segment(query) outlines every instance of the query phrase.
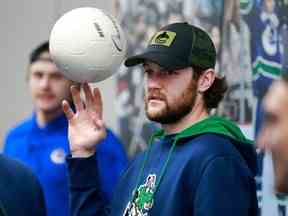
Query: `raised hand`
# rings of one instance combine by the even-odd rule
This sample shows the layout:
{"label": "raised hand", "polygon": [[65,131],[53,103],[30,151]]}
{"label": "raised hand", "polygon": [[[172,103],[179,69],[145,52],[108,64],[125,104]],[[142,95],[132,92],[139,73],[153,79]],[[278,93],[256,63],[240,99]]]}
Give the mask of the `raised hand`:
{"label": "raised hand", "polygon": [[80,90],[75,86],[71,86],[71,91],[73,102],[75,106],[76,112],[73,112],[68,102],[64,99],[62,106],[69,123],[68,131],[68,135],[72,157],[88,157],[94,154],[96,149],[97,144],[106,137],[106,131],[104,123],[102,117],[102,101],[100,92],[98,88],[93,89],[93,92],[86,82],[83,86],[85,97],[85,101],[82,100],[80,96]]}

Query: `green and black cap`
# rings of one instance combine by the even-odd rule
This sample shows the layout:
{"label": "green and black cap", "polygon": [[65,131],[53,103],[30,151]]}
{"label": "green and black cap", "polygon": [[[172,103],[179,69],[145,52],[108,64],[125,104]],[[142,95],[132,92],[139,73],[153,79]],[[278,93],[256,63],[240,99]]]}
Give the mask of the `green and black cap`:
{"label": "green and black cap", "polygon": [[214,68],[216,60],[216,52],[215,47],[211,39],[207,33],[201,29],[197,27],[184,22],[185,23],[175,23],[165,26],[150,39],[147,47],[142,54],[137,55],[127,58],[124,64],[128,67],[137,65],[143,63],[148,60],[154,62],[167,69],[172,70],[179,69],[191,66],[196,66],[204,69],[209,68]]}

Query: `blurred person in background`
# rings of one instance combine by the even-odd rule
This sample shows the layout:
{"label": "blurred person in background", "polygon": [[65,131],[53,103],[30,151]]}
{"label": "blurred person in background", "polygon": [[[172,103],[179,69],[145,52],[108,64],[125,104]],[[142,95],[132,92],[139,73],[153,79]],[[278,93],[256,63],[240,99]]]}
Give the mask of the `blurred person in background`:
{"label": "blurred person in background", "polygon": [[18,215],[25,216],[46,216],[46,212],[45,203],[43,195],[42,189],[38,180],[34,175],[31,170],[19,162],[0,154],[0,216],[14,216]]}
{"label": "blurred person in background", "polygon": [[260,132],[258,142],[258,146],[262,149],[272,152],[272,156],[273,160],[275,177],[275,192],[282,193],[288,193],[288,113],[288,68],[282,73],[282,79],[273,83],[267,94],[264,99],[263,105],[265,116],[264,123]]}
{"label": "blurred person in background", "polygon": [[[61,73],[51,58],[49,52],[49,42],[46,41],[34,49],[30,55],[30,63],[28,67],[27,81],[34,106],[34,110],[31,116],[26,119],[10,130],[5,140],[4,147],[4,153],[10,157],[17,159],[29,166],[34,172],[39,179],[43,188],[48,214],[50,216],[69,216],[68,197],[68,182],[65,162],[65,158],[69,151],[68,139],[67,135],[68,129],[68,123],[62,110],[61,103],[63,99],[71,101],[70,88],[72,84],[77,85],[78,84],[65,78]],[[107,129],[107,137],[98,148],[97,155],[98,164],[104,193],[107,200],[111,200],[111,195],[118,178],[125,167],[127,162],[126,154],[122,145],[117,137],[113,134],[111,130]]]}

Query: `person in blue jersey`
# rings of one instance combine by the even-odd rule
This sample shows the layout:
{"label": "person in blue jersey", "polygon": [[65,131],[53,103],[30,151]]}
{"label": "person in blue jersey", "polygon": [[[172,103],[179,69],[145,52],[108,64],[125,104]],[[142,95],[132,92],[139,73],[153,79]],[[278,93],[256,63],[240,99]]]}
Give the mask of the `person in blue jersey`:
{"label": "person in blue jersey", "polygon": [[187,23],[174,23],[163,27],[150,39],[147,47],[143,53],[126,59],[125,64],[128,67],[140,64],[144,70],[144,101],[147,118],[160,124],[162,128],[151,137],[148,149],[144,152],[136,156],[120,179],[114,194],[112,203],[108,206],[104,198],[98,171],[95,167],[98,143],[105,138],[106,133],[102,116],[102,102],[99,88],[92,89],[86,84],[82,85],[86,98],[81,100],[79,89],[75,87],[71,88],[72,97],[75,110],[73,111],[68,101],[63,101],[63,109],[69,122],[69,140],[71,151],[71,155],[67,157],[70,182],[71,214],[75,216],[109,215],[116,216],[173,216],[177,215],[186,216],[253,216],[257,215],[258,210],[254,177],[257,169],[256,153],[251,141],[247,140],[238,127],[229,120],[208,114],[212,109],[217,107],[227,89],[225,78],[217,76],[214,69],[216,58],[216,52],[212,40],[205,31]]}
{"label": "person in blue jersey", "polygon": [[[4,145],[4,153],[8,156],[19,160],[29,166],[34,172],[39,179],[44,191],[47,209],[49,216],[69,216],[69,210],[68,185],[67,170],[65,160],[65,156],[69,153],[68,134],[68,123],[62,110],[61,103],[63,99],[71,100],[70,88],[72,84],[78,84],[67,79],[63,76],[51,58],[49,52],[49,42],[44,42],[34,49],[30,56],[30,62],[27,76],[27,80],[34,106],[34,110],[31,116],[30,116],[9,131],[6,137]],[[116,183],[121,173],[125,168],[127,163],[127,159],[125,151],[120,141],[112,131],[106,128],[107,136],[98,147],[97,155],[99,171],[101,178],[101,187],[107,200],[110,200]]]}
{"label": "person in blue jersey", "polygon": [[0,212],[0,216],[12,216],[16,215],[29,216],[46,216],[46,210],[44,198],[42,189],[40,184],[38,180],[29,168],[17,161],[0,154]]}

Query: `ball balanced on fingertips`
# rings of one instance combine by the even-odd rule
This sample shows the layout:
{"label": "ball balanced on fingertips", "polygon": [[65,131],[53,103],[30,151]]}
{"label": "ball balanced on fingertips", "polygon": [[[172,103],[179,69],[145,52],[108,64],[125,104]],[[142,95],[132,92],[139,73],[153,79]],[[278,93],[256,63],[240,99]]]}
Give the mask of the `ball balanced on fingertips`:
{"label": "ball balanced on fingertips", "polygon": [[95,8],[85,7],[83,8],[78,8],[68,12],[58,19],[52,29],[49,40],[50,44],[50,54],[57,65],[68,79],[78,82],[98,82],[106,79],[115,73],[125,57],[127,48],[127,42],[122,28],[114,17],[102,10]]}

